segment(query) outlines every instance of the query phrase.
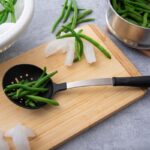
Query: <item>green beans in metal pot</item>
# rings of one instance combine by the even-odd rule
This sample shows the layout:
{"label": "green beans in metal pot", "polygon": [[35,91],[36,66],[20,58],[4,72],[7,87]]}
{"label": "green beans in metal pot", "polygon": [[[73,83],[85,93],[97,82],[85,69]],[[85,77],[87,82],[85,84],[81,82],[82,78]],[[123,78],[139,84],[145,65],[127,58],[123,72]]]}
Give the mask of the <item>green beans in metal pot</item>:
{"label": "green beans in metal pot", "polygon": [[116,12],[125,19],[130,22],[137,25],[141,26],[145,28],[149,28],[150,20],[150,1],[146,0],[134,0],[136,1],[130,0],[111,0],[111,3]]}

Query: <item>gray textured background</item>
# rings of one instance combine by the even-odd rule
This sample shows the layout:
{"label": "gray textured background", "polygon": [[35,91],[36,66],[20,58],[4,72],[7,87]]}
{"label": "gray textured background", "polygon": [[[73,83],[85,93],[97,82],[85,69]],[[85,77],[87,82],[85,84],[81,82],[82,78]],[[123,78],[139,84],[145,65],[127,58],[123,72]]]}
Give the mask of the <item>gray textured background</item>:
{"label": "gray textured background", "polygon": [[[150,150],[150,92],[145,97],[136,103],[124,110],[108,119],[102,123],[98,125],[67,143],[59,148],[59,150]],[[53,35],[50,33],[50,29],[54,21],[59,14],[60,7],[64,0],[35,0],[35,14],[31,24],[26,33],[21,37],[19,41],[14,44],[9,50],[0,55],[0,63],[5,61],[24,52],[29,49],[30,49],[51,39],[53,39]],[[136,66],[140,70],[142,74],[146,75],[150,74],[150,68],[149,66],[150,62],[150,58],[149,58],[134,50],[129,49],[110,35],[109,35],[112,40],[120,47],[127,56]],[[107,7],[106,0],[78,0],[78,4],[86,8],[90,8],[94,10],[94,14],[93,15],[96,19],[96,24],[104,30],[106,30],[105,14]]]}

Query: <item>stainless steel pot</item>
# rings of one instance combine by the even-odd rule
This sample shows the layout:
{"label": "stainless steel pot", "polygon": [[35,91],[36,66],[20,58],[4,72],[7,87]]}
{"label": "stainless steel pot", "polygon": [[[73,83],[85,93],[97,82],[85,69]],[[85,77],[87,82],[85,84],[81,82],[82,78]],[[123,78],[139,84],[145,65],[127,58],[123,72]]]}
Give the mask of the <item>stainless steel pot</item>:
{"label": "stainless steel pot", "polygon": [[111,1],[112,0],[108,0],[108,5],[109,7],[106,15],[106,19],[108,27],[111,33],[115,36],[120,40],[129,46],[137,49],[150,50],[150,28],[146,28],[133,24],[129,22],[123,18],[116,12],[112,6]]}

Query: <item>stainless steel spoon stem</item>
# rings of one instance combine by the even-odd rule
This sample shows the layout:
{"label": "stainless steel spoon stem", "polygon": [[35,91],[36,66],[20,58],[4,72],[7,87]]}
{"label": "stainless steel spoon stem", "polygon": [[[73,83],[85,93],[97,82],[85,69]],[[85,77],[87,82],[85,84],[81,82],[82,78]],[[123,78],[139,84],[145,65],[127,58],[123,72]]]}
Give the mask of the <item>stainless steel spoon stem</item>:
{"label": "stainless steel spoon stem", "polygon": [[113,85],[113,83],[112,78],[104,78],[100,79],[95,79],[91,80],[79,81],[67,83],[67,89],[76,88],[80,87],[95,86],[100,86],[109,85]]}

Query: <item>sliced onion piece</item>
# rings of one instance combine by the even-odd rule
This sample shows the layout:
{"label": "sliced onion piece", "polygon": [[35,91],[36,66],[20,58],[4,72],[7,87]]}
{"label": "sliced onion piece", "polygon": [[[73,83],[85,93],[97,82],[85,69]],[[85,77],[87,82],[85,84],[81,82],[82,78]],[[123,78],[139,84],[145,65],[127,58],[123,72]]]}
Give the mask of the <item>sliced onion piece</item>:
{"label": "sliced onion piece", "polygon": [[62,48],[62,52],[65,53],[67,52],[70,46],[68,46],[72,43],[75,44],[73,42],[74,38],[72,37],[68,38],[66,38],[66,47]]}
{"label": "sliced onion piece", "polygon": [[49,43],[45,50],[45,56],[47,57],[54,54],[63,49],[67,49],[68,47],[67,48],[68,40],[69,39],[58,39],[56,40],[55,40]]}
{"label": "sliced onion piece", "polygon": [[96,62],[96,58],[93,45],[91,43],[84,41],[83,40],[84,48],[84,54],[88,63],[91,64],[95,62]]}
{"label": "sliced onion piece", "polygon": [[35,135],[31,129],[24,126],[20,124],[17,125],[17,126],[11,129],[5,133],[6,138],[7,137],[11,137],[15,146],[16,150],[31,150],[29,142],[29,137],[35,137]]}
{"label": "sliced onion piece", "polygon": [[71,66],[73,63],[75,55],[75,45],[74,47],[75,43],[75,39],[73,37],[68,44],[68,50],[66,56],[65,65],[67,66]]}

